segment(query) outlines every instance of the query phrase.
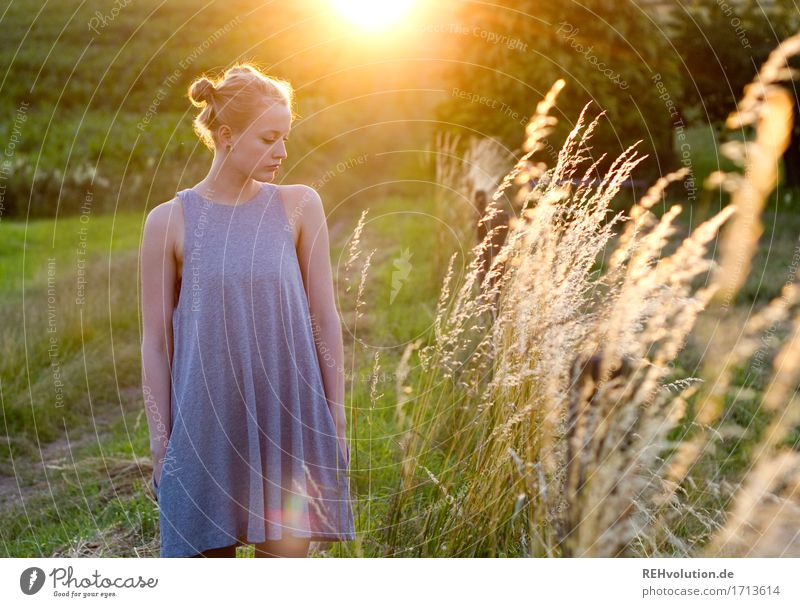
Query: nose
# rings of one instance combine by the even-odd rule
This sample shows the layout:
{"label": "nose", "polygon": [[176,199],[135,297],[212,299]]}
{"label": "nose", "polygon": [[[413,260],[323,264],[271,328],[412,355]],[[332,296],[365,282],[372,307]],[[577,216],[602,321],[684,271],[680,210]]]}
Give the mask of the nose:
{"label": "nose", "polygon": [[273,150],[273,157],[277,159],[283,159],[287,157],[285,142],[282,140],[280,140]]}

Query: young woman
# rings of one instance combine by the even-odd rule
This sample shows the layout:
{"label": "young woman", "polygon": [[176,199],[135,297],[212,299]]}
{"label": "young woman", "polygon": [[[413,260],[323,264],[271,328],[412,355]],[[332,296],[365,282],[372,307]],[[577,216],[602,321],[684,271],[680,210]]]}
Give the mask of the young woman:
{"label": "young woman", "polygon": [[310,541],[343,541],[355,539],[346,471],[351,457],[346,439],[342,331],[335,303],[325,213],[318,194],[305,185],[279,186],[271,183],[286,155],[286,143],[292,123],[292,89],[287,82],[268,77],[251,64],[240,64],[228,69],[218,81],[200,78],[189,87],[190,101],[202,110],[194,121],[195,131],[215,155],[206,178],[150,211],[146,220],[141,251],[143,336],[142,351],[143,385],[154,462],[153,483],[160,509],[161,557],[234,556],[237,545],[255,544],[256,556],[306,556]]}

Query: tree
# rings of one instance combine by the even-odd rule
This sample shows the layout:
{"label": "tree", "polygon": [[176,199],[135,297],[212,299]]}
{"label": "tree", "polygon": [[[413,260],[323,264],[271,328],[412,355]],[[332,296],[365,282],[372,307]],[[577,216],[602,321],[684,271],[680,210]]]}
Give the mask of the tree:
{"label": "tree", "polygon": [[[734,108],[744,86],[752,80],[771,51],[779,42],[795,32],[800,26],[800,17],[793,3],[779,1],[768,3],[751,0],[723,3],[707,0],[695,0],[671,11],[668,25],[671,39],[682,60],[682,86],[680,100],[692,122],[716,124],[720,130],[725,119]],[[798,102],[790,144],[784,156],[785,172],[785,184],[792,187],[800,187],[800,122],[797,117],[800,106],[797,88],[793,85],[792,92]]]}
{"label": "tree", "polygon": [[612,158],[637,140],[642,139],[639,150],[652,156],[657,162],[649,162],[652,172],[674,168],[672,133],[675,118],[655,82],[672,82],[674,76],[668,42],[655,20],[636,3],[610,0],[583,0],[579,2],[542,2],[538,0],[501,0],[491,4],[464,2],[457,14],[457,23],[451,24],[460,54],[449,75],[453,93],[439,109],[440,118],[496,138],[513,149],[521,143],[523,125],[537,103],[555,80],[562,78],[568,83],[558,100],[559,127],[551,136],[549,153],[554,155],[585,104],[593,100],[592,112],[605,111],[606,117],[593,140],[594,149]]}

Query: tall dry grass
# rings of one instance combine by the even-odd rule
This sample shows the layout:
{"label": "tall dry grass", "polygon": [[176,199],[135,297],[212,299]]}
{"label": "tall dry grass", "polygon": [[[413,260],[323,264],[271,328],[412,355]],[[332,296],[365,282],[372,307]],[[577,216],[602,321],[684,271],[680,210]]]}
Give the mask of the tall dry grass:
{"label": "tall dry grass", "polygon": [[[588,144],[601,116],[589,120],[587,104],[565,142],[552,169],[530,161],[555,123],[549,113],[564,82],[558,81],[538,107],[526,130],[525,153],[495,191],[487,218],[506,189],[518,184],[522,211],[510,224],[506,241],[488,273],[479,280],[479,260],[492,234],[472,249],[466,273],[455,272],[457,253],[452,256],[438,304],[431,343],[419,352],[422,370],[414,401],[405,404],[402,471],[385,536],[390,553],[426,556],[639,556],[797,553],[799,454],[779,442],[798,421],[798,404],[792,389],[800,378],[799,317],[793,318],[789,341],[781,346],[762,406],[773,415],[771,424],[754,454],[750,473],[739,483],[728,483],[724,490],[737,497],[731,511],[698,511],[689,497],[695,479],[690,470],[714,441],[732,369],[752,353],[759,329],[785,319],[799,298],[794,276],[780,298],[750,320],[740,341],[710,346],[700,378],[675,376],[674,365],[703,310],[721,316],[746,276],[760,231],[756,228],[765,198],[775,186],[777,165],[792,118],[777,82],[790,76],[783,67],[799,43],[793,36],[770,57],[729,125],[753,124],[756,140],[724,151],[742,158],[743,174],[718,176],[715,182],[731,192],[731,202],[683,239],[676,238],[675,220],[683,206],[673,204],[660,218],[652,212],[669,183],[685,177],[683,170],[663,177],[626,213],[612,213],[609,206],[635,167],[644,160],[633,145],[618,156],[600,179],[594,177],[603,158],[592,158]],[[705,526],[699,537],[686,538],[680,530],[688,516]],[[708,255],[726,222],[719,264]],[[688,421],[698,429],[691,437],[675,436],[675,427]],[[713,476],[708,487],[723,485]],[[727,330],[721,340],[738,333]]]}
{"label": "tall dry grass", "polygon": [[[733,503],[722,526],[703,549],[702,556],[800,556],[800,451],[789,440],[791,431],[800,424],[800,403],[796,391],[800,378],[800,268],[792,267],[781,294],[748,320],[742,331],[742,338],[731,344],[726,334],[716,343],[705,376],[719,378],[719,382],[706,392],[709,405],[700,410],[704,424],[709,425],[718,421],[722,409],[720,396],[729,385],[733,369],[749,361],[759,348],[759,334],[782,326],[787,336],[773,347],[773,362],[759,408],[769,416],[769,421],[753,451],[748,473],[736,489]],[[788,145],[793,116],[794,98],[785,84],[797,76],[789,67],[789,58],[800,53],[800,36],[800,32],[786,40],[772,52],[755,79],[745,90],[744,97],[727,121],[728,128],[755,127],[755,141],[727,147],[724,151],[744,169],[740,174],[718,174],[713,180],[732,192],[732,200],[741,210],[722,246],[722,256],[715,280],[722,284],[715,311],[721,317],[747,276],[751,259],[762,231],[761,216],[767,198],[775,185],[781,156]],[[699,445],[695,444],[686,450],[688,454],[672,472],[675,479],[685,475],[689,462],[696,462]]]}

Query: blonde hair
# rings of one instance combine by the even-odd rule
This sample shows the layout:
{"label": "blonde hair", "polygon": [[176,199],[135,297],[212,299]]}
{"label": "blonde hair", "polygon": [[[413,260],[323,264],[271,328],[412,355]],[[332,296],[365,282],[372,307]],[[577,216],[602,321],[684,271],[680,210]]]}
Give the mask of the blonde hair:
{"label": "blonde hair", "polygon": [[215,150],[213,132],[220,124],[226,124],[236,131],[244,130],[253,120],[258,109],[271,102],[284,103],[293,113],[293,88],[289,82],[266,75],[257,67],[250,63],[237,63],[225,71],[222,77],[215,79],[202,76],[196,79],[189,87],[188,95],[193,106],[203,108],[193,121],[193,127],[195,132],[209,149]]}

